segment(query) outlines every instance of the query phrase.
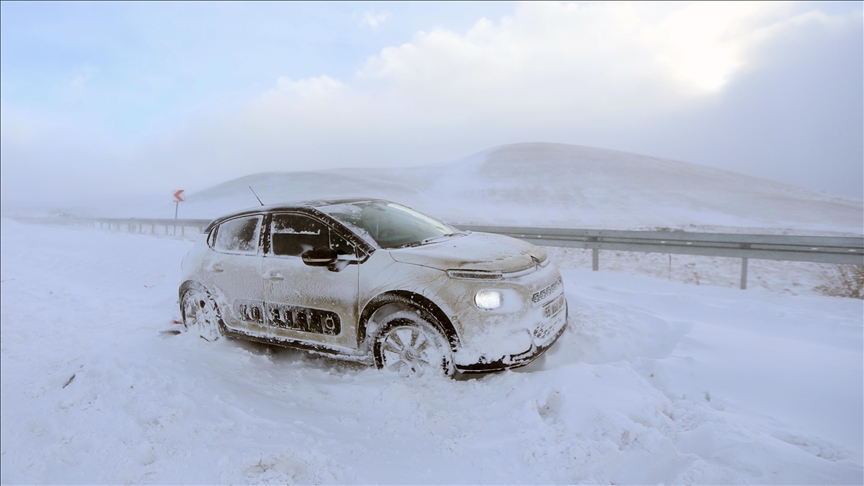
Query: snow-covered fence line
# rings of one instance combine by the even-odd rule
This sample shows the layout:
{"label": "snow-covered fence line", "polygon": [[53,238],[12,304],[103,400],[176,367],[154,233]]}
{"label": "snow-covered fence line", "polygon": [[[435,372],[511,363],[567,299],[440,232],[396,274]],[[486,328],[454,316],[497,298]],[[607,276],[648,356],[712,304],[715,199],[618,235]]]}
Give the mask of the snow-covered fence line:
{"label": "snow-covered fence line", "polygon": [[[525,240],[538,245],[592,249],[592,270],[599,271],[599,250],[627,251],[741,258],[741,288],[746,290],[748,259],[755,259],[840,264],[864,265],[864,237],[730,234],[724,233],[696,233],[676,231],[638,231],[464,225],[455,225],[460,229],[505,235]],[[17,218],[20,222],[51,224],[81,225],[104,229],[137,233],[182,236],[200,234],[210,221],[205,219],[81,218],[64,217],[60,218]]]}
{"label": "snow-covered fence line", "polygon": [[176,236],[183,237],[196,235],[201,233],[210,220],[194,219],[161,219],[139,218],[90,218],[68,217],[43,217],[41,218],[15,218],[18,222],[42,224],[52,224],[74,226],[83,226],[106,230],[145,234]]}
{"label": "snow-covered fence line", "polygon": [[592,270],[599,271],[599,250],[610,250],[741,258],[741,288],[746,290],[748,259],[754,259],[864,265],[864,237],[729,234],[723,233],[696,233],[672,231],[635,231],[519,227],[460,225],[459,228],[473,231],[495,233],[522,239],[537,245],[592,249]]}

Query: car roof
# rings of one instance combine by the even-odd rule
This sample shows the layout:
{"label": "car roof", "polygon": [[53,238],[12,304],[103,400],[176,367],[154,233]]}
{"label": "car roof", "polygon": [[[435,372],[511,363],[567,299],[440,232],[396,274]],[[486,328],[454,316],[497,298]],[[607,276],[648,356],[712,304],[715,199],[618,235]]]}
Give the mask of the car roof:
{"label": "car roof", "polygon": [[332,199],[327,199],[287,202],[251,207],[228,213],[216,218],[209,223],[204,231],[209,232],[212,228],[225,220],[244,215],[287,210],[310,209],[315,212],[315,208],[338,204],[347,204],[361,202],[391,202],[385,200],[374,198],[336,198]]}

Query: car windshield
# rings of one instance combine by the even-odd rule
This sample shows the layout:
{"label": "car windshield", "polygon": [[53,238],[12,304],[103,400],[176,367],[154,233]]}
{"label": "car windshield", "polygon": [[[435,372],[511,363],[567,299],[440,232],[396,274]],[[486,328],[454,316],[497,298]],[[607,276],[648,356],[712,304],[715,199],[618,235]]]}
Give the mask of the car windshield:
{"label": "car windshield", "polygon": [[397,204],[383,201],[361,201],[359,202],[338,204],[318,208],[334,218],[347,225],[358,229],[368,234],[381,248],[388,249],[421,245],[461,233],[447,225],[411,209]]}

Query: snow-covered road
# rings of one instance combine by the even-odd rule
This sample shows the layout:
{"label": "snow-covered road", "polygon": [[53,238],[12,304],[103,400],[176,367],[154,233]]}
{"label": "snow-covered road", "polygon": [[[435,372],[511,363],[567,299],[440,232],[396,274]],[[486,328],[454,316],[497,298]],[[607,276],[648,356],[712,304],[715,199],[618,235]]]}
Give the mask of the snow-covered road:
{"label": "snow-covered road", "polygon": [[158,332],[176,327],[179,262],[192,243],[180,240],[55,227],[22,225],[2,219],[2,315],[0,319],[0,368],[2,387],[0,450],[2,483],[830,483],[862,483],[864,305],[860,300],[798,296],[683,284],[617,273],[568,270],[564,272],[572,326],[542,360],[522,370],[462,380],[410,379],[292,351],[227,340],[212,343],[187,335],[175,336]]}

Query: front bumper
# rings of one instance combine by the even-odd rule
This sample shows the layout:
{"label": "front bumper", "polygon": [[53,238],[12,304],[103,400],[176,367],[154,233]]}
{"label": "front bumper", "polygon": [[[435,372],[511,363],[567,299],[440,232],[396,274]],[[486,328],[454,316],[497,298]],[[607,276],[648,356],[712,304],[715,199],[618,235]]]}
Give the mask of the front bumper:
{"label": "front bumper", "polygon": [[556,333],[553,338],[540,347],[532,344],[531,348],[522,353],[513,355],[506,356],[498,360],[490,362],[481,362],[465,365],[456,365],[456,369],[460,372],[467,373],[493,372],[516,368],[528,365],[540,356],[554,344],[567,328],[569,323],[569,309],[567,309],[565,316],[565,323]]}

